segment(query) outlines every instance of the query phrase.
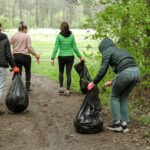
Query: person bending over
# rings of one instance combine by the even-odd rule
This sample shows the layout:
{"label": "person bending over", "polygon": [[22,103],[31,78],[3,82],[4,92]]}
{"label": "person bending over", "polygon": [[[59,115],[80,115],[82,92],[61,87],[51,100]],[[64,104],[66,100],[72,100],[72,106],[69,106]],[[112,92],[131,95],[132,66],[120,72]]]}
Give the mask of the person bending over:
{"label": "person bending over", "polygon": [[116,77],[111,81],[106,82],[105,85],[106,87],[112,85],[111,102],[112,117],[113,121],[112,125],[108,126],[108,129],[112,131],[119,131],[128,132],[129,130],[127,126],[128,120],[129,122],[128,109],[128,101],[127,99],[129,94],[133,88],[140,80],[140,73],[135,61],[133,57],[125,50],[116,47],[112,40],[111,39],[106,37],[102,41],[99,46],[99,50],[102,55],[102,63],[101,68],[97,74],[92,82],[88,84],[88,90],[92,90],[94,86],[100,82],[103,79],[110,65],[116,74]]}

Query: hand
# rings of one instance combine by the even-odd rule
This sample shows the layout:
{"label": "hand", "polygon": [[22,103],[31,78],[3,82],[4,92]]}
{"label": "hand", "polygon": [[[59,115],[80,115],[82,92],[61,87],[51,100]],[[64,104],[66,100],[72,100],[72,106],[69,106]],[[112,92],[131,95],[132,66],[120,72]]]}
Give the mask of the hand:
{"label": "hand", "polygon": [[53,67],[54,65],[54,60],[51,60],[50,62]]}
{"label": "hand", "polygon": [[88,91],[92,90],[95,86],[96,85],[92,82],[90,83],[89,83],[87,87]]}
{"label": "hand", "polygon": [[15,72],[13,73],[19,73],[19,68],[15,66],[15,67],[11,69]]}
{"label": "hand", "polygon": [[112,83],[112,81],[108,81],[103,85],[106,87],[112,86],[113,81]]}
{"label": "hand", "polygon": [[84,59],[84,58],[81,57],[80,60],[82,62],[86,61]]}
{"label": "hand", "polygon": [[40,58],[37,58],[36,60],[37,64],[40,64]]}
{"label": "hand", "polygon": [[36,57],[36,59],[40,59],[40,55],[38,54],[34,57]]}
{"label": "hand", "polygon": [[40,55],[36,55],[36,60],[37,64],[40,64]]}

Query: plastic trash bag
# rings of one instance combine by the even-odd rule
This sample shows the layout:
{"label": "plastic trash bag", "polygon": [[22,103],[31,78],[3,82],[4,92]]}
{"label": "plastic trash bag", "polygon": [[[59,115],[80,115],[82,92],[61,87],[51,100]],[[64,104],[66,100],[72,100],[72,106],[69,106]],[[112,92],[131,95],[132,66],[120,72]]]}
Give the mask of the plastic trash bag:
{"label": "plastic trash bag", "polygon": [[80,88],[82,92],[82,93],[86,94],[87,92],[87,86],[89,82],[90,80],[91,82],[91,78],[87,68],[84,63],[85,62],[80,62],[82,63],[79,63],[74,66],[76,71],[79,75],[80,77]]}
{"label": "plastic trash bag", "polygon": [[18,113],[23,112],[27,107],[29,103],[28,95],[26,89],[22,80],[19,74],[14,74],[14,75],[11,86],[10,87],[10,88],[6,97],[6,105],[9,110],[13,112]]}
{"label": "plastic trash bag", "polygon": [[90,91],[87,91],[87,87],[88,83],[91,79],[91,78],[88,71],[86,66],[85,66],[84,62],[82,62],[80,63],[75,65],[75,69],[78,73],[80,77],[80,81],[81,91],[84,93],[86,93],[85,99],[84,100],[79,111],[74,120],[74,125],[76,129],[77,132],[86,134],[95,133],[99,132],[103,130],[103,122],[101,117],[100,114],[101,109],[100,100],[98,96],[99,94],[99,89],[96,87],[94,87],[94,89]]}

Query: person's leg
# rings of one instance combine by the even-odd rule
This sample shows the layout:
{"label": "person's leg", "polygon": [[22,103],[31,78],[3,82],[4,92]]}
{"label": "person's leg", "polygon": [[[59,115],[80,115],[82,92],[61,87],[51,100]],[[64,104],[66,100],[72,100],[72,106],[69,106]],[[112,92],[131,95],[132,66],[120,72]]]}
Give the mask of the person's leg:
{"label": "person's leg", "polygon": [[74,58],[75,57],[71,56],[66,59],[68,59],[66,65],[66,69],[67,83],[67,90],[69,91],[70,90],[71,80],[71,72],[74,60]]}
{"label": "person's leg", "polygon": [[128,100],[127,99],[129,94],[137,83],[137,82],[134,81],[132,82],[127,86],[123,92],[120,97],[120,105],[121,117],[121,121],[124,122],[129,122],[128,109]]}
{"label": "person's leg", "polygon": [[22,75],[22,54],[14,54],[14,60],[17,67],[19,68],[19,73],[21,77]]}
{"label": "person's leg", "polygon": [[130,93],[137,83],[138,81],[139,83],[140,78],[140,74],[138,68],[134,68],[136,67],[132,68],[131,67],[130,74],[134,77],[133,80],[132,80],[121,94],[120,97],[120,105],[121,119],[123,130],[124,132],[128,132],[129,130],[127,127],[127,123],[129,122],[128,107],[128,101],[127,99]]}
{"label": "person's leg", "polygon": [[107,128],[113,131],[121,131],[119,130],[123,127],[119,127],[122,125],[120,123],[121,119],[121,105],[120,96],[133,79],[132,79],[133,77],[129,75],[126,71],[122,71],[121,73],[117,74],[116,78],[115,79],[112,87],[111,102],[112,115],[112,119],[116,122],[117,122],[117,126],[116,124],[114,124]]}
{"label": "person's leg", "polygon": [[137,82],[134,81],[130,83],[123,92],[120,98],[120,107],[121,119],[121,123],[123,130],[124,133],[129,132],[129,130],[127,126],[127,125],[129,121],[128,106],[128,102],[127,98],[129,94],[133,88],[136,84]]}
{"label": "person's leg", "polygon": [[27,91],[28,91],[32,90],[30,89],[31,83],[31,56],[25,55],[24,58],[24,66],[25,70],[26,82],[26,87]]}
{"label": "person's leg", "polygon": [[[3,91],[5,83],[5,80],[8,72],[6,68],[4,68],[0,67],[0,105],[1,107],[2,99]],[[2,111],[2,108],[0,107],[0,115],[2,115],[6,112]]]}
{"label": "person's leg", "polygon": [[65,63],[65,59],[63,57],[59,56],[58,58],[59,70],[59,80],[60,86],[59,93],[63,93],[64,92],[63,87],[63,82],[64,78],[63,78]]}
{"label": "person's leg", "polygon": [[1,102],[3,91],[5,83],[5,80],[8,72],[6,68],[4,68],[0,67],[0,102]]}

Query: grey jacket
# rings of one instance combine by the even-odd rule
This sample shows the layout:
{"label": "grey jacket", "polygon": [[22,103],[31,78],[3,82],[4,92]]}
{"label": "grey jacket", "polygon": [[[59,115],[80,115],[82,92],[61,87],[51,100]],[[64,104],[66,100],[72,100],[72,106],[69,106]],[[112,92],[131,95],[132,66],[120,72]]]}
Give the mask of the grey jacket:
{"label": "grey jacket", "polygon": [[94,84],[96,84],[102,80],[106,73],[110,65],[112,68],[112,69],[116,74],[129,67],[137,66],[134,59],[127,51],[116,47],[112,40],[109,38],[104,38],[100,44],[99,46],[99,50],[102,55],[102,63],[101,67],[99,71],[95,77],[93,81]]}

